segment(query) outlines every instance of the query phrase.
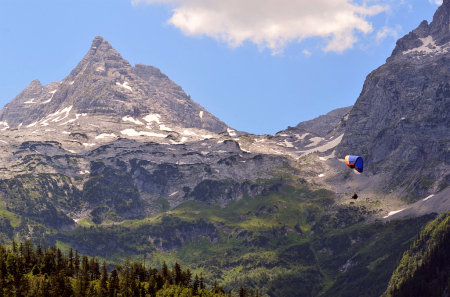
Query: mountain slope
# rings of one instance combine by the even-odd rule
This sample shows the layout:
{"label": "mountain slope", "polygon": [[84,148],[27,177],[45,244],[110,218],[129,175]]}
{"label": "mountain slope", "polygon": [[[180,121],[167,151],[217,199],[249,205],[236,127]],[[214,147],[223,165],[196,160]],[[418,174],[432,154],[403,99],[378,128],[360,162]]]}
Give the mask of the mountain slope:
{"label": "mountain slope", "polygon": [[350,107],[345,107],[336,109],[329,112],[325,115],[321,115],[318,117],[307,121],[301,122],[295,126],[295,128],[302,129],[316,134],[319,136],[324,137],[328,132],[332,131],[343,117],[351,110],[352,106],[348,106]]}
{"label": "mountain slope", "polygon": [[384,174],[386,182],[382,189],[386,194],[397,187],[396,194],[413,200],[433,194],[446,187],[450,182],[450,170],[448,145],[450,141],[449,125],[450,119],[448,111],[450,107],[450,83],[449,62],[450,38],[449,23],[450,1],[446,0],[437,10],[430,25],[425,20],[414,30],[400,39],[386,63],[368,75],[361,93],[352,110],[338,125],[334,133],[345,134],[336,154],[341,157],[349,153],[364,156],[368,171],[374,174]]}
{"label": "mountain slope", "polygon": [[448,296],[450,293],[450,213],[445,213],[426,225],[420,232],[416,240],[404,254],[392,276],[387,291],[381,296]]}
{"label": "mountain slope", "polygon": [[[186,201],[193,200],[208,204],[219,204],[223,206],[235,199],[240,199],[247,190],[253,196],[266,192],[273,186],[272,182],[259,184],[258,179],[270,179],[281,175],[280,170],[294,171],[299,158],[315,151],[323,152],[337,145],[342,137],[328,139],[294,128],[272,135],[261,136],[241,133],[230,128],[203,109],[155,67],[142,65],[131,67],[107,41],[97,35],[86,56],[63,81],[43,86],[36,80],[0,111],[1,126],[0,145],[0,194],[8,210],[19,215],[24,215],[46,226],[63,230],[73,229],[80,220],[88,219],[98,224],[108,220],[117,222],[133,218],[141,218],[165,210],[169,210]],[[309,177],[316,176],[323,167],[311,165],[302,169]]]}

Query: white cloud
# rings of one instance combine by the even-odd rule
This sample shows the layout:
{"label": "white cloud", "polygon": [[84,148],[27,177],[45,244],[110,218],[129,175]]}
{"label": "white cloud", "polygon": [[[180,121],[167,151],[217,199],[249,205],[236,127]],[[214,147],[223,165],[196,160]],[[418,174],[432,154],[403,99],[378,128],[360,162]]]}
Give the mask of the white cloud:
{"label": "white cloud", "polygon": [[376,39],[378,43],[382,41],[388,36],[392,36],[395,40],[398,39],[398,31],[402,30],[401,29],[400,25],[399,27],[398,25],[396,29],[389,27],[386,26],[377,31]]}
{"label": "white cloud", "polygon": [[429,0],[430,3],[433,4],[441,5],[443,2],[442,0]]}
{"label": "white cloud", "polygon": [[356,33],[361,32],[366,34],[372,31],[372,25],[366,20],[367,16],[375,15],[387,10],[389,6],[375,5],[369,6],[365,4],[361,5],[356,4],[351,0],[258,0],[131,0],[134,5],[143,2],[150,4],[159,3],[173,5],[173,14],[167,22],[178,28],[186,35],[205,35],[226,43],[233,47],[237,47],[246,41],[250,41],[262,48],[266,47],[271,49],[273,54],[281,52],[288,42],[301,40],[311,37],[321,37],[326,39],[327,44],[323,49],[327,51],[341,52],[352,47],[357,40]]}
{"label": "white cloud", "polygon": [[305,56],[310,57],[311,55],[311,54],[308,50],[304,49],[302,52]]}

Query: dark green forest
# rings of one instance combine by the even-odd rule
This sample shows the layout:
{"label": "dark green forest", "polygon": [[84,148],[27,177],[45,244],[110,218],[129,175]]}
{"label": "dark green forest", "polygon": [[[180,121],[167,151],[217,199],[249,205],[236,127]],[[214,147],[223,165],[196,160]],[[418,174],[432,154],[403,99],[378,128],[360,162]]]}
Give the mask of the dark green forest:
{"label": "dark green forest", "polygon": [[406,297],[437,296],[441,297],[450,295],[450,213],[444,213],[435,220],[427,224],[419,233],[416,240],[404,254],[390,281],[388,290],[381,296],[386,297]]}
{"label": "dark green forest", "polygon": [[[207,290],[203,275],[193,275],[189,269],[183,270],[177,262],[171,270],[164,262],[162,269],[158,270],[151,267],[145,267],[145,262],[131,262],[127,260],[120,264],[115,264],[109,273],[106,262],[100,263],[96,258],[78,254],[71,249],[64,255],[57,246],[43,247],[39,244],[35,246],[30,240],[19,244],[13,241],[10,248],[0,244],[0,296],[32,296],[37,297],[42,296],[67,297],[71,296],[114,297],[118,296],[129,297],[154,297],[177,296],[184,297],[197,296],[208,297],[235,296],[213,281],[211,288]],[[248,290],[241,286],[238,293],[238,297],[259,297],[259,291]]]}

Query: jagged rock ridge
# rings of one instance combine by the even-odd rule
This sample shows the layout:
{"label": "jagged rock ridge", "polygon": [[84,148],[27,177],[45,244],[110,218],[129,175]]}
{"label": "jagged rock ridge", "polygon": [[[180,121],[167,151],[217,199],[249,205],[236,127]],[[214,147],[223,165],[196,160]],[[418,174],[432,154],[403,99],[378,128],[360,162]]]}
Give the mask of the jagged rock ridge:
{"label": "jagged rock ridge", "polygon": [[88,116],[96,115],[124,117],[144,117],[150,115],[157,122],[163,122],[165,126],[174,125],[189,128],[203,129],[218,133],[227,130],[228,126],[216,118],[195,102],[184,92],[182,88],[173,82],[156,67],[138,64],[133,67],[105,40],[98,35],[93,41],[89,51],[78,65],[73,69],[69,75],[60,82],[55,82],[43,87],[38,80],[33,81],[30,85],[0,112],[0,123],[6,123],[4,127],[16,128],[33,124],[46,126],[57,121],[52,120],[45,122],[45,118],[54,113],[65,114],[67,119],[84,114]]}
{"label": "jagged rock ridge", "polygon": [[350,107],[345,107],[336,109],[329,112],[325,115],[321,115],[311,120],[301,122],[294,127],[305,130],[316,134],[319,136],[323,137],[329,132],[335,128],[338,123],[342,118],[344,116],[351,110],[352,106],[348,106]]}

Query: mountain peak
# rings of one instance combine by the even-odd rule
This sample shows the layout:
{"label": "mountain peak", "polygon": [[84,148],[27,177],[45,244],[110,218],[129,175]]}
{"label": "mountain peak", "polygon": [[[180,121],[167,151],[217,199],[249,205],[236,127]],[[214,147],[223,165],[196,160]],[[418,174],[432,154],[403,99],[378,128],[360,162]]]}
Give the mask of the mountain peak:
{"label": "mountain peak", "polygon": [[[216,118],[193,100],[183,89],[172,81],[156,67],[138,64],[134,67],[117,52],[106,39],[97,35],[92,42],[88,52],[68,76],[61,81],[42,86],[38,80],[34,81],[9,104],[7,110],[0,110],[0,121],[6,121],[12,127],[21,127],[53,129],[60,126],[62,130],[71,126],[83,124],[80,114],[91,118],[87,121],[109,121],[114,118],[113,123],[106,127],[117,134],[121,131],[128,131],[124,127],[130,123],[160,132],[175,131],[172,129],[192,128],[203,129],[219,133],[227,129],[227,125]],[[164,135],[155,132],[151,135]],[[63,118],[59,116],[64,112]],[[148,135],[148,131],[142,135]]]}
{"label": "mountain peak", "polygon": [[104,41],[105,41],[102,36],[99,35],[95,37],[92,43],[91,48],[93,47],[97,47]]}
{"label": "mountain peak", "polygon": [[426,20],[422,21],[419,26],[408,34],[398,40],[391,56],[387,61],[395,57],[399,57],[411,52],[420,52],[429,53],[433,52],[435,54],[440,52],[445,53],[443,46],[448,44],[450,40],[450,0],[444,0],[442,5],[437,9],[433,17],[433,21],[429,24]]}
{"label": "mountain peak", "polygon": [[450,41],[450,30],[449,26],[450,22],[450,0],[444,0],[442,5],[437,9],[433,17],[433,20],[430,25],[430,32],[433,37],[436,41],[436,45],[442,45]]}
{"label": "mountain peak", "polygon": [[88,74],[92,73],[99,74],[104,76],[108,76],[108,70],[112,68],[118,69],[126,67],[127,68],[132,67],[127,60],[123,59],[121,55],[116,51],[108,41],[104,39],[100,36],[96,36],[93,41],[91,46],[88,52],[85,56],[80,62],[75,69],[73,69],[69,76],[71,80],[80,74]]}

